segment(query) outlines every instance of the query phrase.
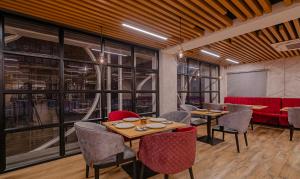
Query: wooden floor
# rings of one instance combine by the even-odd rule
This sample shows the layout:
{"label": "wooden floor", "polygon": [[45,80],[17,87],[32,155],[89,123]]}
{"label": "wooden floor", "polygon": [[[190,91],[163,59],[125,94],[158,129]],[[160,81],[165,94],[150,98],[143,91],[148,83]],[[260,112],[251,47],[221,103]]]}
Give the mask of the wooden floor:
{"label": "wooden floor", "polygon": [[[197,157],[193,168],[196,179],[202,178],[207,179],[230,178],[230,179],[245,178],[283,178],[300,179],[300,131],[296,131],[294,137],[294,141],[289,142],[289,131],[286,129],[280,129],[256,125],[254,131],[249,130],[248,138],[250,147],[246,148],[242,136],[240,136],[241,154],[236,152],[234,136],[228,134],[224,137],[226,141],[215,146],[211,146],[203,143],[197,142]],[[85,164],[81,155],[71,157],[39,165],[0,175],[1,179],[85,179]],[[130,177],[121,168],[113,167],[101,172],[102,178],[117,179],[126,179]],[[170,178],[183,179],[189,178],[188,171],[184,171],[175,175],[170,176]],[[206,128],[202,127],[198,129],[198,134],[204,134]],[[151,178],[154,179],[162,179],[163,175],[158,175]],[[218,133],[216,137],[222,137]],[[138,146],[136,141],[134,148]],[[90,178],[94,178],[92,172]]]}

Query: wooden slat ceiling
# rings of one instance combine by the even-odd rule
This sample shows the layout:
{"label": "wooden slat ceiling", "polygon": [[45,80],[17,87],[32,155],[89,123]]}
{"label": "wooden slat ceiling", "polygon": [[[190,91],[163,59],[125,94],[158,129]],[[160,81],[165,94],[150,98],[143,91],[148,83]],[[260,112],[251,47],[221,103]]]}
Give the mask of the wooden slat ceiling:
{"label": "wooden slat ceiling", "polygon": [[[0,8],[36,17],[57,23],[66,25],[93,32],[99,33],[102,25],[104,35],[127,41],[135,42],[135,43],[157,48],[164,48],[178,44],[182,41],[186,41],[203,35],[205,31],[213,32],[223,29],[232,25],[235,18],[241,21],[272,12],[272,4],[276,3],[281,0],[237,0],[233,1],[227,0],[136,0],[0,0]],[[167,41],[160,40],[126,29],[120,25],[125,22],[137,26],[158,34],[168,37]],[[179,32],[179,22],[180,16],[182,19],[182,39],[180,39]],[[294,2],[291,0],[284,0],[284,4],[289,5]],[[239,37],[248,42],[247,36],[243,37]],[[285,31],[279,31],[280,35]]]}
{"label": "wooden slat ceiling", "polygon": [[[243,64],[244,63],[254,63],[262,61],[273,60],[283,58],[291,57],[300,55],[300,50],[294,50],[279,52],[274,49],[270,44],[291,40],[295,39],[300,38],[300,25],[299,18],[291,21],[280,24],[273,26],[254,32],[249,33],[232,38],[222,41],[210,44],[204,47],[201,47],[185,52],[187,56],[199,59],[205,59],[210,62],[215,63],[219,63],[224,65],[231,64],[224,59],[229,58],[238,61]],[[221,59],[209,57],[207,55],[203,55],[200,51],[202,49],[208,49],[220,55]]]}

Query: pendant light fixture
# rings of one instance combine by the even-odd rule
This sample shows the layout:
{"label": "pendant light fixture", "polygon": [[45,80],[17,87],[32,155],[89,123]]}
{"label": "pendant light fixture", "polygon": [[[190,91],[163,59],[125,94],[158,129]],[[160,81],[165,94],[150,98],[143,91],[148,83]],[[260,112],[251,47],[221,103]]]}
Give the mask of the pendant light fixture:
{"label": "pendant light fixture", "polygon": [[177,57],[180,62],[182,59],[184,59],[184,51],[182,45],[183,42],[182,37],[182,21],[181,23],[182,19],[180,16],[179,32],[180,44],[180,46],[179,44],[180,48],[178,53],[178,57]]}
{"label": "pendant light fixture", "polygon": [[104,47],[103,40],[103,36],[102,25],[101,28],[101,37],[100,41],[101,47],[101,51],[98,52],[100,52],[99,57],[99,62],[100,64],[104,64],[105,60],[104,59]]}

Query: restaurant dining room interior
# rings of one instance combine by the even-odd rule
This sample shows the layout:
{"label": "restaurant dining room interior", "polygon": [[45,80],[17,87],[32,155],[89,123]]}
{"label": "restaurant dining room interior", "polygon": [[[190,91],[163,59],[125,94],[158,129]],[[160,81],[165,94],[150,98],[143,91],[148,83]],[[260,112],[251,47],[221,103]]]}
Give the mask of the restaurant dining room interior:
{"label": "restaurant dining room interior", "polygon": [[163,178],[168,179],[271,178],[300,179],[300,0],[294,0],[24,0],[0,0],[0,179],[100,179],[156,179]]}

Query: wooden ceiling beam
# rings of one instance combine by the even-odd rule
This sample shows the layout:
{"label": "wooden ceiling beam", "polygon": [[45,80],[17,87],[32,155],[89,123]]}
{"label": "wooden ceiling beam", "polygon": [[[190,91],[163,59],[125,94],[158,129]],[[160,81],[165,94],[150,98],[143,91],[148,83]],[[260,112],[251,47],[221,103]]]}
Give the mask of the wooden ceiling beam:
{"label": "wooden ceiling beam", "polygon": [[219,27],[215,26],[217,25],[211,23],[201,16],[196,14],[190,10],[186,8],[180,4],[179,3],[179,2],[171,0],[162,0],[166,3],[182,12],[186,14],[195,20],[199,21],[200,22],[206,26],[202,27],[205,28],[205,29],[210,31],[214,31],[219,29]]}
{"label": "wooden ceiling beam", "polygon": [[262,7],[265,13],[269,13],[272,12],[272,6],[269,0],[258,0],[258,2]]}
{"label": "wooden ceiling beam", "polygon": [[247,17],[248,18],[252,18],[254,17],[254,13],[252,11],[244,2],[245,1],[237,0],[236,1],[232,1],[232,3],[234,3]]}
{"label": "wooden ceiling beam", "polygon": [[228,26],[231,26],[233,23],[231,19],[227,16],[222,14],[207,4],[205,1],[191,0],[192,2],[200,8],[201,8],[208,13],[223,23]]}
{"label": "wooden ceiling beam", "polygon": [[[286,41],[290,40],[289,34],[288,33],[284,25],[282,24],[280,25],[279,26],[279,31],[283,37],[284,41]],[[295,55],[299,55],[298,51],[294,50],[296,51],[292,50],[294,51],[288,51],[288,53]]]}
{"label": "wooden ceiling beam", "polygon": [[243,21],[245,21],[247,19],[245,15],[237,8],[233,5],[235,4],[232,4],[232,2],[228,0],[219,0],[220,3],[225,7],[240,20]]}
{"label": "wooden ceiling beam", "polygon": [[296,39],[297,38],[294,28],[290,22],[285,22],[284,25],[286,28],[291,38],[292,39]]}
{"label": "wooden ceiling beam", "polygon": [[217,19],[212,16],[201,9],[196,5],[190,1],[188,0],[178,0],[182,5],[191,10],[202,17],[203,18],[210,22],[214,24],[219,28],[224,28],[227,26],[221,22]]}
{"label": "wooden ceiling beam", "polygon": [[246,4],[254,11],[257,16],[259,16],[263,15],[263,11],[262,7],[258,4],[257,0],[245,0]]}
{"label": "wooden ceiling beam", "polygon": [[[258,33],[258,38],[259,38],[265,42],[265,43],[270,45],[272,43],[271,40],[266,37],[265,33],[262,32],[264,31],[258,31],[257,35]],[[284,54],[286,53],[276,51],[272,46],[270,46],[273,50],[280,54],[282,58],[288,57]]]}
{"label": "wooden ceiling beam", "polygon": [[227,9],[220,4],[217,0],[205,0],[205,2],[209,4],[209,5],[215,9],[220,13],[223,15],[226,15],[227,13]]}
{"label": "wooden ceiling beam", "polygon": [[295,29],[298,35],[298,38],[300,38],[300,26],[299,19],[295,19],[294,21],[293,19],[293,23],[295,27]]}

